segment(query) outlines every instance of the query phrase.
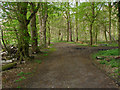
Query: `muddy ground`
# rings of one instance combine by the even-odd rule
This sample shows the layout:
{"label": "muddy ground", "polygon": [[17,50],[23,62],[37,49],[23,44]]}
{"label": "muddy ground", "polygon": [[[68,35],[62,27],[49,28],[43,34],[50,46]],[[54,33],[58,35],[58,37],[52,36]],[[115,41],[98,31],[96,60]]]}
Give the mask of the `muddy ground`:
{"label": "muddy ground", "polygon": [[[12,85],[16,88],[19,84],[20,87],[31,88],[116,88],[116,84],[107,76],[106,77],[105,73],[100,70],[95,66],[93,65],[91,57],[91,54],[103,49],[111,49],[115,47],[95,47],[83,46],[79,46],[74,44],[62,43],[58,43],[53,46],[56,48],[56,51],[50,54],[45,58],[44,58],[42,63],[37,67],[37,70],[35,74],[31,77],[30,78],[23,81],[18,84]],[[41,59],[38,54],[36,57],[36,59]],[[34,65],[33,67],[35,67]]]}

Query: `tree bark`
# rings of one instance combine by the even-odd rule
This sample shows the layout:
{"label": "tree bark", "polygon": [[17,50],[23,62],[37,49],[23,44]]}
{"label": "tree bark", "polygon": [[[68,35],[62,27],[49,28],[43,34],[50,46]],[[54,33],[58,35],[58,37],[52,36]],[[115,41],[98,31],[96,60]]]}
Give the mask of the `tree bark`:
{"label": "tree bark", "polygon": [[111,2],[107,3],[109,4],[109,38],[111,42],[111,11],[112,7],[111,6]]}
{"label": "tree bark", "polygon": [[107,29],[105,25],[104,26],[104,32],[106,43],[107,41],[107,32],[106,34],[107,30]]}
{"label": "tree bark", "polygon": [[71,43],[72,39],[72,31],[71,22],[70,20],[70,24],[69,33],[69,40]]}
{"label": "tree bark", "polygon": [[18,43],[18,49],[20,57],[20,61],[23,60],[27,60],[24,58],[29,57],[29,43],[30,37],[28,31],[27,24],[28,26],[27,21],[27,7],[28,3],[26,2],[19,2],[17,3],[18,9],[19,13],[20,11],[18,18],[19,24],[19,28],[18,32],[19,32],[20,39]]}
{"label": "tree bark", "polygon": [[92,32],[92,26],[93,26],[91,22],[90,27],[90,45],[94,44],[93,43],[93,38],[92,35],[93,37]]}
{"label": "tree bark", "polygon": [[[70,9],[68,9],[68,17],[69,29],[69,40],[71,43],[72,39],[72,31],[71,22],[70,13]],[[68,3],[68,7],[70,7],[69,2]]]}
{"label": "tree bark", "polygon": [[70,25],[68,19],[67,20],[67,43],[69,40],[69,31]]}
{"label": "tree bark", "polygon": [[[43,22],[42,13],[40,10],[38,14],[39,22],[39,30],[40,42],[39,40],[41,46],[43,43]],[[41,4],[41,8],[40,8],[42,11],[43,6],[42,8],[42,2]]]}
{"label": "tree bark", "polygon": [[118,3],[118,40],[119,52],[119,56],[120,54],[120,0]]}
{"label": "tree bark", "polygon": [[68,12],[67,10],[67,43],[69,41],[69,37],[70,35],[69,34],[70,24]]}
{"label": "tree bark", "polygon": [[[1,28],[1,36],[2,40],[5,50],[9,52],[5,43],[4,40],[3,35],[4,37],[3,30]],[[2,45],[1,44],[1,46],[2,46]]]}
{"label": "tree bark", "polygon": [[47,47],[46,43],[47,45],[46,41],[47,43],[46,39],[47,41],[46,36],[46,25],[48,16],[47,9],[47,1],[44,5],[44,10],[43,23],[44,23],[43,28],[44,32],[43,30],[44,37],[44,41],[43,39],[44,43],[44,47]]}
{"label": "tree bark", "polygon": [[[31,33],[32,47],[32,53],[36,53],[39,52],[38,45],[38,35],[37,37],[38,33],[37,35],[36,21],[36,13],[32,18],[30,22]],[[33,13],[35,5],[35,3],[32,3],[31,15]]]}
{"label": "tree bark", "polygon": [[72,41],[72,33],[70,20],[70,12],[69,5],[69,1],[67,5],[68,7],[68,8],[66,12],[67,18],[67,42],[70,41]]}
{"label": "tree bark", "polygon": [[92,29],[95,17],[94,12],[95,12],[94,9],[94,2],[92,2],[92,20],[90,24],[90,45],[94,44],[93,43],[93,40]]}
{"label": "tree bark", "polygon": [[97,44],[98,32],[98,30],[96,29],[98,29],[96,25],[95,36],[95,43]]}
{"label": "tree bark", "polygon": [[[78,42],[78,16],[77,18],[78,9],[76,12],[76,42]],[[78,2],[76,2],[76,8],[78,6]]]}
{"label": "tree bark", "polygon": [[50,24],[48,20],[48,45],[50,45],[51,36],[50,29]]}
{"label": "tree bark", "polygon": [[63,33],[61,31],[61,41],[63,41]]}

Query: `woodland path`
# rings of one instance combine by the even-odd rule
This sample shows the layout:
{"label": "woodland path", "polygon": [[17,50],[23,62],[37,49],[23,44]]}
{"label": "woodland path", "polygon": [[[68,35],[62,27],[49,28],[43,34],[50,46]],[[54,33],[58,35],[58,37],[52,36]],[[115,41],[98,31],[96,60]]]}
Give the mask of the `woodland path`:
{"label": "woodland path", "polygon": [[109,78],[100,70],[95,66],[92,63],[92,59],[90,59],[90,54],[94,52],[98,51],[98,49],[108,49],[112,47],[93,47],[79,46],[74,44],[62,43],[58,43],[53,46],[55,46],[57,50],[49,55],[43,63],[41,64],[40,65],[39,69],[36,75],[27,83],[26,87],[33,88],[112,88],[116,87],[113,81]]}

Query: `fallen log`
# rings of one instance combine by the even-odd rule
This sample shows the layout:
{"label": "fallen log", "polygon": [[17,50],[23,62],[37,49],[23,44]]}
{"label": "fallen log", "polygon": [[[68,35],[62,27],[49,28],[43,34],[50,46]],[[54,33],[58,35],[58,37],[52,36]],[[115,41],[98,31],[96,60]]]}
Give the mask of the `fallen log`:
{"label": "fallen log", "polygon": [[7,64],[3,66],[2,67],[2,71],[4,71],[12,68],[18,64],[15,62]]}
{"label": "fallen log", "polygon": [[96,59],[101,60],[105,60],[109,62],[110,61],[113,59],[120,60],[120,56],[97,56]]}
{"label": "fallen log", "polygon": [[97,56],[96,59],[99,59],[102,60],[106,58],[103,56]]}

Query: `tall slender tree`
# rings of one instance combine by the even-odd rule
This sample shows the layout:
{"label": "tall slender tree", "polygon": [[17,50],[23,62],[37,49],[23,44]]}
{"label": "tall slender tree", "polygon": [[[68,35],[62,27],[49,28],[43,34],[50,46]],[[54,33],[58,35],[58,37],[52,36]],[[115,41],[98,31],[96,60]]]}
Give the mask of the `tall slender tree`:
{"label": "tall slender tree", "polygon": [[78,13],[78,8],[77,10],[78,6],[78,2],[76,2],[76,17],[75,15],[76,19],[76,42],[78,42],[78,15],[77,17]]}
{"label": "tall slender tree", "polygon": [[46,38],[47,40],[46,36],[46,32],[47,26],[46,28],[48,15],[47,8],[48,10],[47,3],[46,1],[44,4],[43,16],[44,14],[43,19],[43,26],[44,24],[43,28],[44,30],[43,31],[44,37],[44,41],[43,39],[44,43],[44,46],[47,47],[47,45]]}
{"label": "tall slender tree", "polygon": [[119,56],[120,54],[120,0],[118,3],[118,40],[119,52]]}
{"label": "tall slender tree", "polygon": [[[37,53],[39,51],[38,44],[38,37],[36,25],[36,15],[35,13],[30,22],[31,33],[32,47],[32,53]],[[31,2],[33,3],[30,3],[31,7],[31,15],[34,11],[36,6],[35,3]]]}
{"label": "tall slender tree", "polygon": [[111,11],[112,9],[111,2],[108,2],[109,10],[109,39],[111,42]]}

